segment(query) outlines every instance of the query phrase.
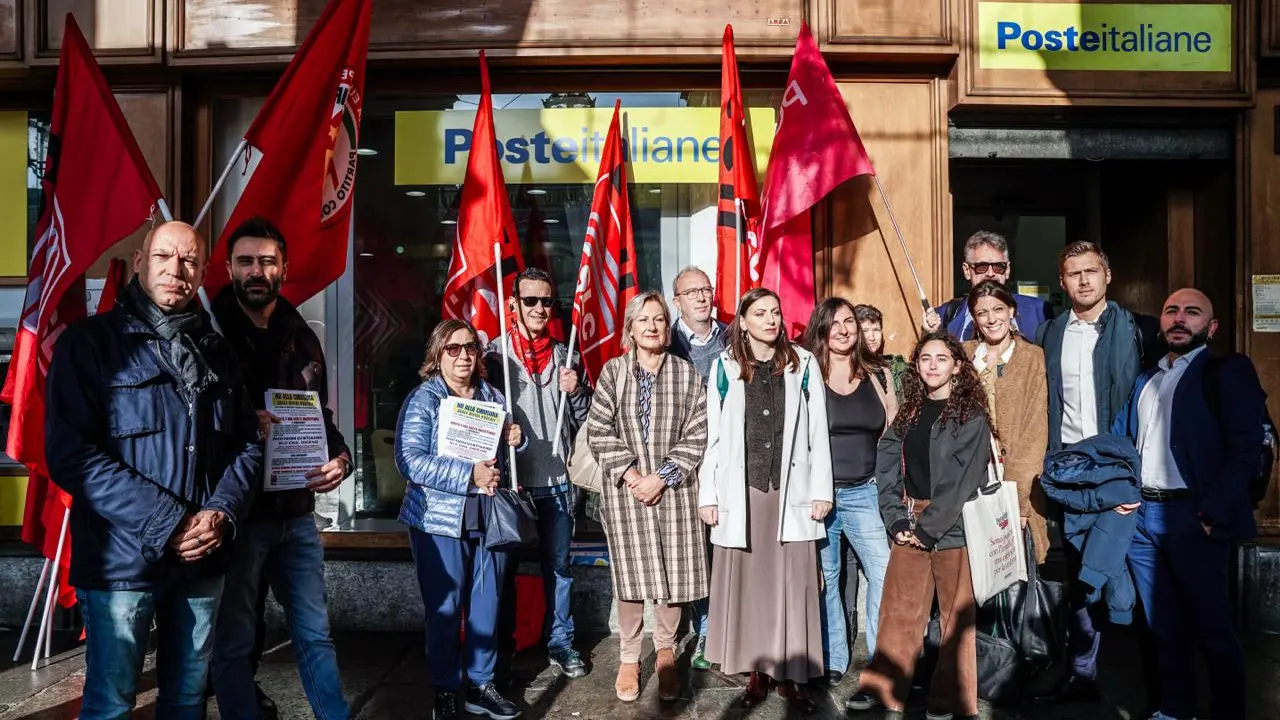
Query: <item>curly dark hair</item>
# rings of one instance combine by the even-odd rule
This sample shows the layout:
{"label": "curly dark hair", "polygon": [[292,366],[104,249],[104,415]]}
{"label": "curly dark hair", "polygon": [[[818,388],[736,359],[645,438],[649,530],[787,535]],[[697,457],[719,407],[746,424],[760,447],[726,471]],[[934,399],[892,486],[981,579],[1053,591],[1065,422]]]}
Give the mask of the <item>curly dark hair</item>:
{"label": "curly dark hair", "polygon": [[919,356],[927,343],[935,341],[943,343],[961,369],[953,381],[953,387],[940,419],[943,424],[953,424],[953,429],[980,415],[986,420],[994,436],[995,430],[988,408],[986,392],[970,358],[964,351],[958,340],[944,330],[922,336],[911,354],[911,365],[902,375],[902,402],[894,421],[894,431],[904,438],[907,431],[919,421],[922,406],[928,392],[918,369]]}

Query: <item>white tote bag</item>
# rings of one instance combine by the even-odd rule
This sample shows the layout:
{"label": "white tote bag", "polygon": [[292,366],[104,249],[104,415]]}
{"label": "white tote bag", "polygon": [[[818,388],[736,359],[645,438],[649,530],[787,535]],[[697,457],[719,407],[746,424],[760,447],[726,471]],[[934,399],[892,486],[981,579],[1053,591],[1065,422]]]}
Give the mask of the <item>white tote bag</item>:
{"label": "white tote bag", "polygon": [[1027,580],[1026,559],[1020,520],[1018,495],[1016,483],[1004,481],[1003,460],[995,441],[992,437],[992,459],[988,468],[988,482],[980,491],[977,497],[964,505],[962,512],[966,542],[976,603],[980,606],[1015,583]]}

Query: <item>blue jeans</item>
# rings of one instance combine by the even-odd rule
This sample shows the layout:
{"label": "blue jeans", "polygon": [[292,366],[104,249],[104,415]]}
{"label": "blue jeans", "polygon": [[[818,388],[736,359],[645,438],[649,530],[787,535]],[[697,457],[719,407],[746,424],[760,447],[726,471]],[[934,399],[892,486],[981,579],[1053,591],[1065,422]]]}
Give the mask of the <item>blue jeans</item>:
{"label": "blue jeans", "polygon": [[221,716],[229,720],[256,720],[259,716],[252,659],[257,627],[257,608],[263,583],[267,581],[285,613],[302,684],[314,714],[320,720],[346,720],[351,714],[342,693],[338,665],[327,614],[323,549],[312,514],[286,520],[258,520],[244,527],[233,549],[232,566],[226,582],[215,639],[211,677]]}
{"label": "blue jeans", "polygon": [[216,621],[223,578],[212,578],[141,591],[80,589],[76,591],[86,624],[86,653],[87,669],[79,718],[86,720],[127,720],[134,708],[153,618],[158,626],[156,668],[158,688],[155,716],[158,720],[199,720],[204,717],[205,703],[204,692],[212,647],[211,634]]}
{"label": "blue jeans", "polygon": [[[410,542],[426,618],[426,657],[429,682],[438,689],[456,692],[461,688],[464,665],[467,678],[474,687],[493,682],[498,648],[497,627],[502,589],[508,554],[486,550],[482,539],[460,539],[430,534],[410,528]],[[465,613],[464,641],[459,649],[459,630]]]}
{"label": "blue jeans", "polygon": [[537,514],[539,540],[538,547],[546,606],[551,618],[551,624],[548,650],[558,650],[572,647],[574,639],[574,623],[571,606],[572,577],[570,573],[569,554],[574,524],[572,500],[574,495],[571,491],[552,495],[533,498]]}
{"label": "blue jeans", "polygon": [[874,656],[881,600],[890,553],[889,539],[880,513],[877,484],[873,481],[857,487],[836,487],[833,508],[826,520],[827,539],[818,543],[822,573],[824,578],[823,599],[820,609],[824,631],[823,644],[824,663],[828,671],[846,672],[850,661],[849,633],[842,598],[840,575],[842,557],[841,536],[847,537],[867,578],[866,617],[868,656]]}
{"label": "blue jeans", "polygon": [[1246,670],[1242,645],[1236,630],[1230,598],[1229,570],[1231,543],[1205,534],[1192,501],[1165,502],[1143,502],[1139,510],[1138,528],[1127,557],[1154,638],[1160,681],[1160,710],[1169,717],[1184,719],[1198,716],[1195,648],[1204,652],[1209,676],[1212,718],[1245,718]]}

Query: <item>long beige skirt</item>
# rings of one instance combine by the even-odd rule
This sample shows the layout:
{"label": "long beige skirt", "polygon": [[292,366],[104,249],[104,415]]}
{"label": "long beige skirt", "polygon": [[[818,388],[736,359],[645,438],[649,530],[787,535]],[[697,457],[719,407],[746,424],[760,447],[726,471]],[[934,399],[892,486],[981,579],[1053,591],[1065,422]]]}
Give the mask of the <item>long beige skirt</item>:
{"label": "long beige skirt", "polygon": [[778,542],[780,492],[748,488],[748,550],[717,547],[713,549],[707,652],[708,661],[720,663],[722,673],[762,672],[778,681],[791,680],[803,684],[823,674],[817,552],[815,542]]}

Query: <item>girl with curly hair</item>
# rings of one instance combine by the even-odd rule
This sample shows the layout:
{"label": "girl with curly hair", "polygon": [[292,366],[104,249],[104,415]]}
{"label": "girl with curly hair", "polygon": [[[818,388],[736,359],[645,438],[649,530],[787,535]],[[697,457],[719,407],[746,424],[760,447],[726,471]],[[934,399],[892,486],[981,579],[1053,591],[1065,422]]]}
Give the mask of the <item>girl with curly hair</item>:
{"label": "girl with curly hair", "polygon": [[876,474],[882,517],[893,543],[884,583],[876,651],[868,668],[861,674],[859,691],[846,703],[849,710],[864,711],[881,707],[903,711],[911,688],[911,674],[922,645],[926,623],[936,593],[940,614],[941,646],[928,697],[928,720],[977,717],[977,688],[975,630],[976,610],[961,513],[963,506],[986,481],[992,438],[986,393],[970,359],[957,340],[944,332],[923,336],[914,350],[911,368],[904,374],[902,406],[879,444]]}

